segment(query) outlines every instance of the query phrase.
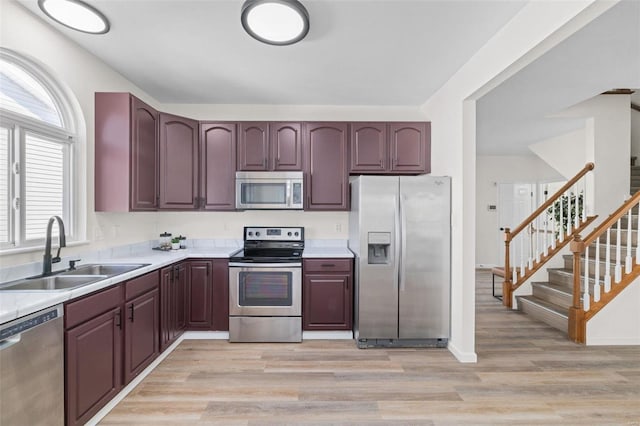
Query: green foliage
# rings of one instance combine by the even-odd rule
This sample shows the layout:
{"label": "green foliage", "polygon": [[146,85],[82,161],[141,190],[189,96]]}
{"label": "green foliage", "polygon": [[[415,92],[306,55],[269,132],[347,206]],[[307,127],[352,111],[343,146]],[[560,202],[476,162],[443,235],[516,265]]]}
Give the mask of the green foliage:
{"label": "green foliage", "polygon": [[[579,223],[584,207],[584,198],[582,192],[577,196],[571,192],[569,195],[564,195],[554,202],[553,206],[548,208],[547,213],[553,217],[554,223],[556,228],[555,233],[556,237],[558,237],[560,233],[560,227],[561,225],[564,232],[564,236],[568,234],[568,230],[572,228],[577,214]],[[562,223],[560,215],[562,211]],[[569,204],[571,208],[569,213]]]}

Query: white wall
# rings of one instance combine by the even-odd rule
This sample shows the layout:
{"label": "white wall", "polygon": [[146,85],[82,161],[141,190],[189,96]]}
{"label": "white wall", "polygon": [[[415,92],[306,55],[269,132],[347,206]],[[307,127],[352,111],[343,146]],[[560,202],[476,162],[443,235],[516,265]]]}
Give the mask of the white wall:
{"label": "white wall", "polygon": [[481,267],[490,267],[498,264],[500,246],[498,245],[500,236],[504,234],[498,230],[498,211],[488,211],[488,205],[497,205],[497,183],[527,183],[546,182],[562,180],[562,176],[543,161],[535,156],[476,156],[476,240],[475,263]]}
{"label": "white wall", "polygon": [[586,344],[591,346],[600,345],[640,345],[640,308],[640,280],[638,278],[626,288],[597,314],[587,322],[586,333]]}
{"label": "white wall", "polygon": [[630,99],[629,95],[599,95],[574,106],[558,114],[559,117],[577,117],[586,119],[584,144],[585,160],[596,164],[593,172],[588,175],[588,195],[593,192],[593,202],[588,213],[606,217],[618,208],[623,201],[629,197],[630,170],[629,164],[631,153],[631,128]]}
{"label": "white wall", "polygon": [[[51,71],[52,75],[67,85],[77,99],[86,123],[86,149],[81,152],[86,161],[86,181],[87,245],[63,248],[63,255],[73,255],[101,248],[155,239],[163,231],[186,235],[190,238],[242,238],[242,227],[248,224],[269,225],[288,223],[305,227],[309,239],[347,239],[348,214],[344,212],[230,212],[136,213],[94,213],[94,91],[117,91],[130,92],[162,111],[183,115],[196,119],[217,120],[309,120],[318,121],[381,120],[425,120],[424,114],[416,107],[303,106],[247,105],[162,105],[92,54],[66,38],[15,2],[2,0],[2,4],[0,27],[0,45],[33,58]],[[6,266],[41,261],[42,248],[30,252],[2,256],[2,265]]]}
{"label": "white wall", "polygon": [[583,168],[587,162],[586,157],[586,129],[582,128],[577,130],[550,138],[529,146],[530,150],[551,167],[558,171],[567,180],[575,176],[577,172]]}
{"label": "white wall", "polygon": [[443,86],[422,107],[432,124],[432,148],[433,174],[452,175],[452,298],[460,302],[452,306],[452,333],[449,348],[461,361],[474,362],[477,358],[475,352],[475,286],[476,194],[476,159],[475,100],[614,5],[615,2],[596,2],[592,0],[569,2],[530,2],[482,48]]}

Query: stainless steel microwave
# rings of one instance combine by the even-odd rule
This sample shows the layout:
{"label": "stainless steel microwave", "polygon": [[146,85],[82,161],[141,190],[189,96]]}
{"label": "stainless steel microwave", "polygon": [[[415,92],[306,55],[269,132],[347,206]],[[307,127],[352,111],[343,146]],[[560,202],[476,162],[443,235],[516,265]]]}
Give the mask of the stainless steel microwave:
{"label": "stainless steel microwave", "polygon": [[236,208],[241,210],[254,209],[303,209],[303,172],[236,172]]}

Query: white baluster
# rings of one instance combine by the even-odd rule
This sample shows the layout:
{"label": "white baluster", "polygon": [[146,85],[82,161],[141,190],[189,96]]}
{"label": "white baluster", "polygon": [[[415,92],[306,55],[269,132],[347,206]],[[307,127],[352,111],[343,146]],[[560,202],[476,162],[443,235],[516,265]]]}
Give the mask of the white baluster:
{"label": "white baluster", "polygon": [[[636,259],[635,263],[640,265],[640,246],[639,241],[640,243],[640,238],[638,238],[636,242]],[[638,217],[637,224],[636,233],[640,232],[640,202],[639,200],[638,207]],[[630,234],[629,239],[631,239],[631,235]]]}
{"label": "white baluster", "polygon": [[601,291],[600,284],[600,237],[596,238],[595,259],[595,272],[594,277],[595,275],[594,296],[594,301],[597,302],[600,300],[600,295]]}
{"label": "white baluster", "polygon": [[563,204],[563,199],[564,195],[563,193],[559,199],[559,235],[558,240],[561,242],[565,241],[564,240],[564,225],[563,227],[564,222],[563,213],[564,213]]}
{"label": "white baluster", "polygon": [[536,262],[539,263],[540,261],[541,248],[540,247],[540,230],[539,215],[534,221],[535,225],[536,223],[535,229],[536,233],[535,246],[535,254]]}
{"label": "white baluster", "polygon": [[575,204],[574,225],[574,229],[578,229],[579,225],[579,220],[580,214],[579,209],[580,205],[579,200],[579,195],[577,189],[577,182],[574,186],[575,190]]}
{"label": "white baluster", "polygon": [[631,246],[632,214],[632,208],[630,208],[628,212],[627,240],[627,251],[625,259],[625,274],[630,274],[632,269],[632,255]]}
{"label": "white baluster", "polygon": [[[555,221],[555,211],[556,204],[555,201],[552,205],[552,209],[551,220],[552,225],[551,229],[554,230],[558,227]],[[556,235],[554,231],[551,237],[552,239],[552,249],[556,249]],[[639,250],[638,258],[640,259],[640,252]]]}
{"label": "white baluster", "polygon": [[616,239],[617,237],[616,248],[616,256],[615,273],[614,282],[618,284],[621,280],[622,273],[621,260],[621,219],[618,219],[617,224]]}
{"label": "white baluster", "polygon": [[583,303],[583,307],[584,311],[589,311],[590,307],[589,283],[589,247],[587,246],[585,250],[584,274],[584,282]]}
{"label": "white baluster", "polygon": [[527,231],[528,239],[528,256],[527,267],[528,267],[530,271],[533,267],[533,234],[531,230],[531,224],[528,228],[527,226],[528,233]]}
{"label": "white baluster", "polygon": [[544,215],[544,226],[545,224],[544,233],[544,257],[548,256],[549,248],[550,244],[549,237],[549,217],[546,209]]}
{"label": "white baluster", "polygon": [[520,235],[520,243],[521,247],[520,254],[520,277],[524,276],[525,257],[524,252],[524,243],[526,232],[522,232]]}
{"label": "white baluster", "polygon": [[605,266],[604,285],[604,289],[605,293],[609,293],[611,289],[611,275],[610,271],[611,261],[610,251],[611,246],[610,239],[610,228],[606,229],[607,234],[606,243]]}

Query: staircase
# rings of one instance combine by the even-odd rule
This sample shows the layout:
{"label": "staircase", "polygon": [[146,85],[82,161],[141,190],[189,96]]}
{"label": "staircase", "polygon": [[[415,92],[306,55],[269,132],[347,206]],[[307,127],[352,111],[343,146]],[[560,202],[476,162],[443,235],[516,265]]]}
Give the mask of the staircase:
{"label": "staircase", "polygon": [[[532,296],[516,296],[519,310],[565,333],[568,333],[568,323],[569,309],[572,305],[573,273],[573,255],[563,255],[564,267],[560,268],[548,268],[548,282],[532,282]],[[589,293],[593,294],[595,267],[596,242],[589,246],[589,276]],[[635,194],[640,188],[640,166],[631,166],[631,194]],[[636,247],[638,238],[638,215],[632,215],[632,246]],[[621,262],[627,254],[626,246],[628,238],[626,232],[621,232]],[[628,218],[626,214],[621,220],[621,227],[626,231],[628,224]],[[605,269],[605,261],[600,261],[599,274],[603,278]],[[616,259],[616,253],[612,250],[611,257],[611,269],[613,269]],[[616,233],[611,232],[611,244],[617,244]],[[599,253],[603,253],[605,245],[601,241]],[[581,279],[581,287],[584,292],[584,275]]]}

